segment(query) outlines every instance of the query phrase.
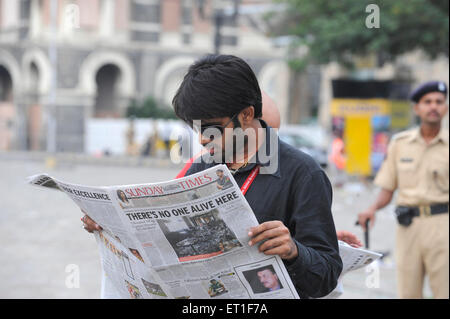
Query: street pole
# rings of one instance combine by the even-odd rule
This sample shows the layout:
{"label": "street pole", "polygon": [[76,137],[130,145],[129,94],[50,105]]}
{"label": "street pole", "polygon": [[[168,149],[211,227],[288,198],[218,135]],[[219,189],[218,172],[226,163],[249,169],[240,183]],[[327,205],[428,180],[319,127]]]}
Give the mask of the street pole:
{"label": "street pole", "polygon": [[221,28],[223,24],[224,17],[224,13],[222,9],[217,9],[214,15],[215,34],[214,41],[214,51],[215,55],[220,53],[220,48],[222,39],[221,32]]}
{"label": "street pole", "polygon": [[[222,0],[218,1],[213,1],[214,7],[214,13],[212,17],[215,29],[214,42],[214,54],[220,54],[220,49],[222,42],[222,37],[221,30],[226,16],[231,16],[233,20],[235,21],[237,17],[238,13],[239,6],[240,0],[232,0],[233,4],[233,9],[231,15],[228,12],[230,11],[228,7],[225,13],[224,5]],[[197,0],[198,9],[199,15],[202,19],[205,19],[205,0]]]}
{"label": "street pole", "polygon": [[57,79],[57,66],[58,60],[56,43],[57,39],[57,28],[58,4],[58,0],[50,0],[50,35],[48,52],[51,68],[51,75],[50,88],[49,101],[47,109],[47,145],[46,149],[48,153],[56,153],[56,126],[55,115],[56,101]]}

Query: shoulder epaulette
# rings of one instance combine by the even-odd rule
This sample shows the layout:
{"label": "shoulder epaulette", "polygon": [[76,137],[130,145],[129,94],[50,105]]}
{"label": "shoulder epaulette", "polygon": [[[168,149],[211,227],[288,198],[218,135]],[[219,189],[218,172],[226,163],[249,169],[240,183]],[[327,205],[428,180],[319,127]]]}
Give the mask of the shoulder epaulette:
{"label": "shoulder epaulette", "polygon": [[415,129],[412,129],[404,131],[394,134],[391,139],[392,140],[397,140],[405,138],[410,137],[413,133]]}

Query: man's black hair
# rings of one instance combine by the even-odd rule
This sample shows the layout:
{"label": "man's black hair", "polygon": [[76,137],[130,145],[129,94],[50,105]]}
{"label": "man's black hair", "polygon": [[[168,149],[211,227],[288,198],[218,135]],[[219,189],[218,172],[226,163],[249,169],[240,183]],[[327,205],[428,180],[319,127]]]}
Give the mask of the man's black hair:
{"label": "man's black hair", "polygon": [[199,120],[224,117],[231,117],[249,106],[253,106],[255,111],[255,118],[262,117],[262,104],[261,91],[256,76],[248,64],[241,58],[231,55],[220,55],[210,54],[201,58],[191,65],[172,101],[176,115],[181,119],[189,124],[194,120]]}

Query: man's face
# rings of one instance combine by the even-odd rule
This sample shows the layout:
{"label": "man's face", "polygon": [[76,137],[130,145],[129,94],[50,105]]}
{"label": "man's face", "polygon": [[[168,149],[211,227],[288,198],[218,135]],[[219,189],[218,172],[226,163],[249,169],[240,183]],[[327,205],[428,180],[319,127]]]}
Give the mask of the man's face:
{"label": "man's face", "polygon": [[[231,154],[234,157],[237,151],[233,136],[234,132],[233,130],[235,127],[233,122],[230,117],[225,117],[221,118],[217,118],[204,120],[201,121],[201,126],[206,129],[203,134],[199,134],[200,143],[205,147],[211,156],[226,163],[233,162],[233,158],[229,158]],[[213,127],[215,126],[224,127],[222,134],[219,129]],[[210,135],[210,133],[214,135]]]}
{"label": "man's face", "polygon": [[430,92],[422,97],[416,105],[414,106],[414,110],[417,116],[419,116],[422,122],[428,124],[439,124],[449,108],[446,102],[446,98],[444,94],[439,92]]}
{"label": "man's face", "polygon": [[266,270],[259,271],[257,274],[260,281],[264,286],[265,287],[269,289],[273,289],[278,287],[278,280],[277,275],[272,273],[269,269],[264,269]]}
{"label": "man's face", "polygon": [[216,173],[219,178],[222,178],[223,176],[223,172],[219,171],[216,172]]}

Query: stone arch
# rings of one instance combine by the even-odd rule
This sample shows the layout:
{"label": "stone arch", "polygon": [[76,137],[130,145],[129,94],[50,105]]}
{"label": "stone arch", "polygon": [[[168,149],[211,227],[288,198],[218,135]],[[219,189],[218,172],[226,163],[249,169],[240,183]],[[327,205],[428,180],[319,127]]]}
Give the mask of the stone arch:
{"label": "stone arch", "polygon": [[104,65],[99,68],[96,74],[96,84],[97,90],[95,99],[94,110],[94,117],[116,117],[120,116],[120,108],[118,101],[120,98],[120,94],[117,89],[119,84],[121,75],[121,71],[117,65],[108,63]]}
{"label": "stone arch", "polygon": [[129,98],[135,95],[136,89],[136,78],[134,66],[130,60],[124,55],[118,52],[100,51],[91,53],[83,62],[80,68],[79,77],[79,89],[83,94],[90,95],[95,95],[97,87],[96,82],[96,76],[100,68],[106,65],[115,65],[120,71],[120,77],[117,88],[120,96],[124,98]]}
{"label": "stone arch", "polygon": [[13,81],[11,75],[11,74],[8,69],[4,66],[0,64],[0,103],[12,103],[13,99]]}
{"label": "stone arch", "polygon": [[26,149],[33,150],[39,150],[44,148],[46,136],[44,132],[46,123],[43,116],[45,106],[41,103],[45,103],[45,97],[50,94],[52,77],[52,67],[47,55],[42,49],[34,48],[25,52],[22,58],[23,84],[23,105],[24,125],[25,145]]}
{"label": "stone arch", "polygon": [[8,72],[11,76],[12,84],[13,95],[16,95],[21,92],[22,88],[22,84],[21,73],[20,67],[13,55],[6,51],[0,49],[0,65],[4,67]]}
{"label": "stone arch", "polygon": [[[51,78],[52,67],[46,55],[42,50],[38,49],[31,49],[33,50],[26,51],[22,59],[22,68],[24,76],[24,89],[28,91],[37,84],[36,90],[38,94],[43,95],[48,94],[50,90]],[[38,75],[37,83],[33,83],[33,63],[37,69]]]}
{"label": "stone arch", "polygon": [[9,150],[15,148],[17,144],[18,120],[17,99],[20,95],[22,85],[21,78],[20,68],[16,60],[9,52],[0,49],[0,80],[2,87],[0,94],[0,150]]}
{"label": "stone arch", "polygon": [[163,63],[158,69],[155,76],[155,81],[154,94],[156,99],[170,105],[173,97],[175,93],[176,89],[181,82],[182,78],[187,71],[188,67],[195,61],[195,58],[190,56],[179,56],[168,60]]}

